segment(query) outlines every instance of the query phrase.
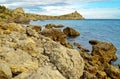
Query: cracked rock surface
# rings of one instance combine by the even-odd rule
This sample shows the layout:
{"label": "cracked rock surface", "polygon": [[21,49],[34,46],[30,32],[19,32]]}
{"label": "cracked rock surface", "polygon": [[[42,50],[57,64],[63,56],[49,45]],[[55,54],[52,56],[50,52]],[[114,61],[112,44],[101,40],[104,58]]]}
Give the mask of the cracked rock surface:
{"label": "cracked rock surface", "polygon": [[[70,49],[65,47],[60,44],[55,42],[50,39],[39,34],[34,30],[33,30],[30,28],[26,28],[21,25],[20,25],[13,23],[11,28],[11,24],[3,22],[1,23],[0,24],[0,79],[80,79],[81,75],[82,76],[84,68],[84,63],[83,59],[78,51],[74,49]],[[7,28],[5,27],[6,25],[7,27]]]}

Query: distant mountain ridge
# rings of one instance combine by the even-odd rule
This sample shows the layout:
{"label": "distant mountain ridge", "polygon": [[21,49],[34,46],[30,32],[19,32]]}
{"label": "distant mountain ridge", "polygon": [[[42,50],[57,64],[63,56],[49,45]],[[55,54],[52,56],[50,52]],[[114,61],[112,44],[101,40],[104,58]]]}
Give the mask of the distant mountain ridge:
{"label": "distant mountain ridge", "polygon": [[67,14],[58,16],[53,16],[43,15],[35,14],[25,13],[25,12],[22,7],[19,7],[14,10],[9,9],[4,6],[0,6],[0,18],[11,21],[18,20],[20,17],[20,20],[24,19],[25,17],[25,19],[34,20],[80,20],[85,19],[81,14],[76,11],[72,13]]}

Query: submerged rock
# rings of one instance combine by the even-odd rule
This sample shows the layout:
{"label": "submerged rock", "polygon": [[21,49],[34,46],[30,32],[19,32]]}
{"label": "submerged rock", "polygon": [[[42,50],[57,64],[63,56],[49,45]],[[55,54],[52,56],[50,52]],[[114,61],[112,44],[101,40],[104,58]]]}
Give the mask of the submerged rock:
{"label": "submerged rock", "polygon": [[75,46],[81,50],[83,52],[90,52],[89,49],[83,47],[78,43],[74,42],[74,46]]}
{"label": "submerged rock", "polygon": [[81,34],[79,32],[74,29],[70,27],[65,27],[67,28],[63,29],[63,32],[68,36],[79,36]]}
{"label": "submerged rock", "polygon": [[99,43],[101,41],[95,40],[89,40],[89,42],[91,45],[95,45]]}
{"label": "submerged rock", "polygon": [[58,28],[63,28],[65,26],[61,24],[59,24],[53,27]]}

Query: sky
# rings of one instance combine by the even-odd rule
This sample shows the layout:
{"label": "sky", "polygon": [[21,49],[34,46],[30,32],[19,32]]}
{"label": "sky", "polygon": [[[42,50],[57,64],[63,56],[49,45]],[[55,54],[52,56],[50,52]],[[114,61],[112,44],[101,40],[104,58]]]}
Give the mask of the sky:
{"label": "sky", "polygon": [[14,9],[18,7],[22,7],[25,11],[27,13],[31,13],[47,15],[61,15],[69,13],[76,11],[77,11],[87,19],[120,19],[120,0],[0,0],[0,5],[3,5],[7,7],[7,8]]}

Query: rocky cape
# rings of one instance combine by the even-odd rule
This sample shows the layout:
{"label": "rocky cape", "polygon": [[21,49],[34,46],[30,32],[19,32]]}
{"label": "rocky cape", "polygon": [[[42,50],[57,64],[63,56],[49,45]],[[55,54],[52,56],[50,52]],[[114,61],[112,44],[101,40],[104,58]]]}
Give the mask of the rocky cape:
{"label": "rocky cape", "polygon": [[4,6],[0,6],[0,18],[1,18],[9,22],[23,23],[26,24],[24,23],[29,23],[30,20],[80,20],[84,19],[84,17],[76,11],[72,13],[58,16],[51,16],[43,15],[33,14],[25,13],[25,12],[21,7],[17,8],[14,10],[9,9]]}

